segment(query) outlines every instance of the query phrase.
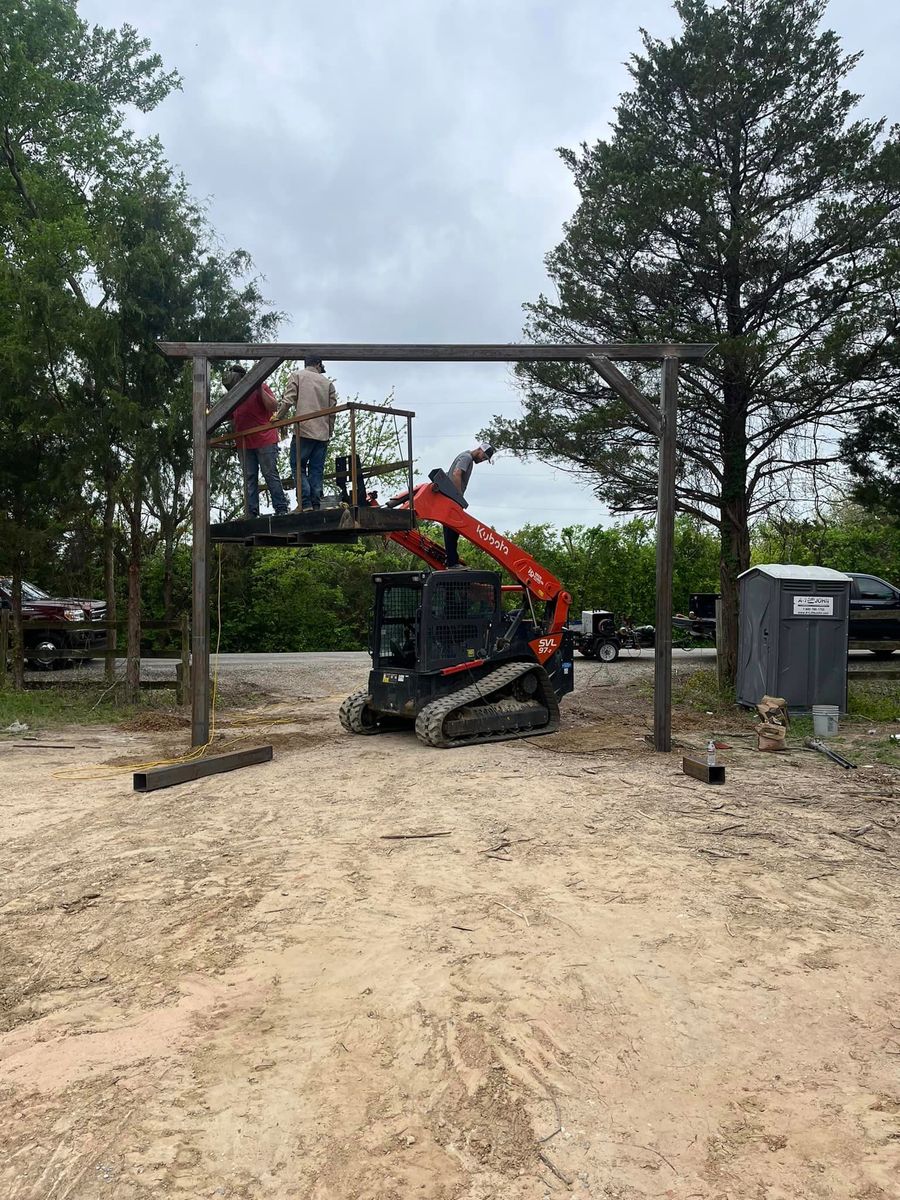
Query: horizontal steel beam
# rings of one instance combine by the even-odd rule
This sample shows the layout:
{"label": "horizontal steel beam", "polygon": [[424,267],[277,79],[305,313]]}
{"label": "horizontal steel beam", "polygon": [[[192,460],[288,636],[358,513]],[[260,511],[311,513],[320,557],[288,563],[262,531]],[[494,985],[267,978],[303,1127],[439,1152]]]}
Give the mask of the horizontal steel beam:
{"label": "horizontal steel beam", "polygon": [[273,759],[273,746],[266,746],[199,758],[189,762],[152,768],[145,771],[133,773],[133,786],[135,791],[145,792],[176,785],[203,777],[269,761]]}
{"label": "horizontal steel beam", "polygon": [[[271,359],[294,360],[317,356],[327,361],[511,362],[602,358],[631,361],[658,360],[668,357],[683,359],[702,359],[715,348],[714,344],[653,343],[643,344],[374,344],[272,343],[260,344],[209,342],[161,342],[156,345],[165,356],[176,358],[205,357],[211,359]],[[210,415],[217,422],[226,405],[221,403]]]}

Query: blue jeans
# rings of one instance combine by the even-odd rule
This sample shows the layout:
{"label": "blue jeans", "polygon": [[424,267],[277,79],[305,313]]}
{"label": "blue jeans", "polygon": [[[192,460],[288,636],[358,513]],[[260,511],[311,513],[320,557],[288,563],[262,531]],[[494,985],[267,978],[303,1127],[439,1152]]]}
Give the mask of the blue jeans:
{"label": "blue jeans", "polygon": [[277,467],[277,445],[272,444],[253,449],[243,449],[242,456],[248,515],[252,517],[259,517],[259,498],[258,475],[261,470],[269,491],[269,495],[276,515],[285,515],[288,511],[288,502],[282,486]]}
{"label": "blue jeans", "polygon": [[[321,506],[324,471],[328,442],[315,439],[300,438],[300,485],[298,489],[298,504],[302,499],[302,510],[313,508],[317,509]],[[296,435],[292,440],[290,451],[290,459],[292,474],[296,485],[298,481]]]}

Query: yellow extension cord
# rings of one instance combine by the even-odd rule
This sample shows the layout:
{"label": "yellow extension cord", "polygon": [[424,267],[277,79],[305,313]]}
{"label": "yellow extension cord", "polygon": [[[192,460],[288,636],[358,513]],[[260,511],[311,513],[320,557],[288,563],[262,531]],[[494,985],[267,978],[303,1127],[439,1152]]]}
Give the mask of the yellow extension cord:
{"label": "yellow extension cord", "polygon": [[[157,767],[178,765],[200,759],[209,750],[215,737],[218,690],[219,657],[221,638],[221,597],[222,575],[221,544],[217,548],[217,579],[216,634],[211,705],[210,737],[203,745],[195,747],[178,757],[147,762],[115,765],[103,764],[93,764],[61,768],[51,774],[53,778],[71,781],[87,781],[114,778],[123,773],[148,770]],[[277,725],[290,724],[296,721],[295,716],[281,718],[270,716],[244,719],[241,723],[245,725],[261,725],[266,727],[262,732]],[[257,734],[244,734],[221,746],[225,751]]]}

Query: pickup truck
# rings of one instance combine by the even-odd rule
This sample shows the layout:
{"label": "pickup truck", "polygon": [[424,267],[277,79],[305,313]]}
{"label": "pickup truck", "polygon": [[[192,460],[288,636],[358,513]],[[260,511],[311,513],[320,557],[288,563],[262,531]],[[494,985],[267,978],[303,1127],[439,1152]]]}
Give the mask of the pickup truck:
{"label": "pickup truck", "polygon": [[[22,581],[22,617],[26,659],[32,669],[50,670],[57,666],[72,665],[73,660],[49,657],[52,653],[67,649],[87,649],[105,643],[106,633],[102,626],[98,629],[92,626],[106,619],[106,601],[75,598],[54,598],[34,584]],[[0,576],[0,609],[12,609],[12,580]],[[42,623],[66,622],[72,629],[42,629]]]}
{"label": "pickup truck", "polygon": [[851,649],[869,649],[877,658],[889,658],[895,650],[900,649],[900,589],[880,578],[873,575],[851,572],[847,572],[851,579],[849,628],[849,645]]}

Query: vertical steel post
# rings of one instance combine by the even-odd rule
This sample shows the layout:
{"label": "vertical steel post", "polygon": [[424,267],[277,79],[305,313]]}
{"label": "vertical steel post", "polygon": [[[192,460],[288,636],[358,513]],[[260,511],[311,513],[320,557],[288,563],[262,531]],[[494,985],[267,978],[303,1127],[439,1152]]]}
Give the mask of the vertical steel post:
{"label": "vertical steel post", "polygon": [[203,746],[209,741],[210,723],[210,699],[209,574],[209,491],[207,413],[209,377],[208,360],[204,357],[194,357],[193,362],[193,502],[191,660],[192,746]]}
{"label": "vertical steel post", "polygon": [[357,459],[356,424],[356,410],[354,404],[349,404],[350,430],[351,481],[351,506],[356,509],[359,505]]}
{"label": "vertical steel post", "polygon": [[412,418],[407,416],[406,420],[407,430],[408,489],[410,512],[414,511],[413,497],[414,483],[413,444],[411,422]]}
{"label": "vertical steel post", "polygon": [[673,356],[663,359],[660,401],[661,421],[659,456],[658,502],[656,530],[656,601],[654,687],[654,720],[653,743],[657,752],[669,752],[671,748],[673,573],[674,541],[677,410],[677,397],[679,360]]}

